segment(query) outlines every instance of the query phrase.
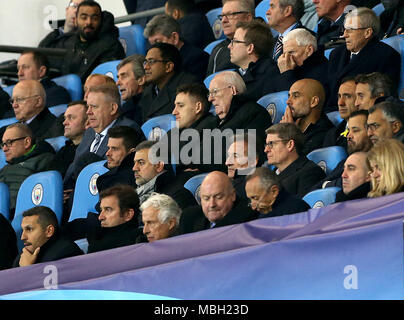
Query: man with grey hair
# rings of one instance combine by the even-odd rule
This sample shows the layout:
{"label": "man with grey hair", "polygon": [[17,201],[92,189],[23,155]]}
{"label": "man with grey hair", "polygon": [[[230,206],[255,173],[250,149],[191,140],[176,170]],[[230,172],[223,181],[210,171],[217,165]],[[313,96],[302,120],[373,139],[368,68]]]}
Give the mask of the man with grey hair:
{"label": "man with grey hair", "polygon": [[343,78],[347,76],[353,76],[364,73],[378,72],[388,75],[396,86],[399,82],[400,77],[401,61],[400,54],[393,48],[377,39],[377,35],[380,29],[380,22],[373,10],[362,7],[354,10],[347,14],[344,23],[345,30],[343,35],[347,43],[338,47],[333,50],[330,55],[328,72],[330,88],[330,94],[325,112],[336,110],[337,102],[337,94],[340,83]]}
{"label": "man with grey hair", "polygon": [[140,125],[142,120],[142,116],[140,108],[138,105],[145,85],[145,72],[143,66],[145,59],[144,55],[134,54],[123,59],[117,66],[117,77],[118,79],[116,83],[119,88],[121,98],[124,102],[120,107],[120,114],[133,120]]}
{"label": "man with grey hair", "polygon": [[283,38],[283,54],[278,59],[278,67],[281,74],[280,78],[283,86],[289,88],[295,81],[307,78],[311,78],[317,80],[322,83],[326,90],[328,81],[328,77],[327,73],[328,67],[328,61],[325,57],[322,51],[317,50],[317,38],[309,31],[303,28],[299,28],[291,31]]}
{"label": "man with grey hair", "polygon": [[240,75],[234,71],[224,71],[215,76],[210,83],[209,88],[209,100],[214,106],[216,114],[217,127],[221,130],[229,129],[233,130],[240,129],[255,129],[257,136],[264,140],[265,138],[265,129],[272,125],[272,121],[268,112],[261,106],[247,96],[243,95],[247,89],[244,82]]}
{"label": "man with grey hair", "polygon": [[369,110],[369,108],[375,104],[378,98],[383,97],[396,96],[393,92],[394,86],[391,80],[387,75],[378,72],[374,72],[369,74],[361,74],[356,76],[355,79],[356,86],[355,93],[356,97],[355,102],[355,107],[358,109],[362,109]]}
{"label": "man with grey hair", "polygon": [[205,51],[190,44],[183,39],[180,24],[172,17],[168,15],[162,14],[153,17],[147,24],[144,30],[144,37],[148,39],[149,43],[152,45],[157,42],[162,42],[174,45],[179,51],[182,62],[182,70],[195,76],[202,81],[205,77],[208,64],[209,56]]}
{"label": "man with grey hair", "polygon": [[373,145],[374,145],[383,139],[394,138],[402,142],[404,141],[404,103],[397,101],[385,101],[380,103],[376,104],[369,109],[369,113],[367,121],[367,132],[370,139]]}
{"label": "man with grey hair", "polygon": [[142,213],[143,229],[143,233],[147,238],[149,243],[177,235],[179,223],[181,215],[181,209],[175,201],[168,195],[156,193],[154,193],[139,207]]}
{"label": "man with grey hair", "polygon": [[207,75],[215,73],[219,71],[236,68],[238,67],[230,62],[230,51],[228,47],[234,36],[236,29],[237,22],[249,22],[253,20],[255,13],[254,1],[248,0],[222,0],[223,5],[222,8],[222,14],[218,16],[221,21],[223,32],[226,37],[227,38],[214,47],[211,53],[208,66]]}
{"label": "man with grey hair", "polygon": [[259,218],[271,217],[307,211],[310,207],[306,202],[294,195],[289,193],[284,189],[282,187],[277,177],[276,173],[265,167],[259,167],[251,174],[246,177],[245,191],[250,201],[250,207],[260,213]]}
{"label": "man with grey hair", "polygon": [[272,29],[276,30],[279,34],[276,41],[272,56],[275,61],[277,61],[279,57],[283,52],[283,40],[286,35],[292,30],[298,28],[302,28],[303,26],[300,20],[304,13],[304,4],[303,0],[273,0],[269,2],[269,7],[266,13],[268,24]]}

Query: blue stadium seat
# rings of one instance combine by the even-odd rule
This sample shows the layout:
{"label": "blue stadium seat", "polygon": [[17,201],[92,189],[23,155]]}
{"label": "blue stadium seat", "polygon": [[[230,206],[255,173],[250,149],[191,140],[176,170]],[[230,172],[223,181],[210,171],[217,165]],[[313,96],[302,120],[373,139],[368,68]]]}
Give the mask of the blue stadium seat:
{"label": "blue stadium seat", "polygon": [[195,176],[191,178],[184,184],[184,188],[185,188],[191,192],[194,196],[199,205],[200,203],[200,186],[203,180],[208,174],[209,173],[204,173]]}
{"label": "blue stadium seat", "polygon": [[319,208],[324,207],[331,204],[335,202],[336,193],[342,189],[338,187],[329,187],[331,188],[320,189],[310,192],[303,197],[303,200],[312,208]]}
{"label": "blue stadium seat", "polygon": [[334,111],[326,114],[330,121],[336,126],[343,121],[339,113],[339,111]]}
{"label": "blue stadium seat", "polygon": [[15,85],[11,85],[9,86],[3,87],[3,90],[8,93],[9,96],[12,97],[12,92]]}
{"label": "blue stadium seat", "polygon": [[[263,18],[266,23],[268,23],[268,20],[266,16],[266,13],[269,8],[270,2],[270,0],[261,0],[263,1],[259,2],[255,9],[255,16]],[[274,38],[278,36],[278,32],[272,28],[271,27],[271,31]]]}
{"label": "blue stadium seat", "polygon": [[283,115],[284,115],[286,107],[287,107],[286,102],[288,99],[288,91],[281,91],[279,92],[271,93],[264,96],[260,98],[257,102],[259,104],[264,107],[268,111],[271,116],[273,124],[279,123],[281,120]]}
{"label": "blue stadium seat", "polygon": [[341,161],[346,159],[348,155],[346,151],[343,147],[337,146],[330,146],[332,147],[327,147],[314,150],[307,155],[308,159],[314,162],[318,165],[324,170],[327,175],[336,168],[336,167]]}
{"label": "blue stadium seat", "polygon": [[9,217],[9,191],[8,186],[4,183],[0,182],[0,214],[2,214],[8,221]]}
{"label": "blue stadium seat", "polygon": [[60,137],[49,138],[44,140],[47,142],[54,148],[55,152],[58,152],[61,148],[65,146],[66,139],[67,141],[68,139],[64,136],[58,136]]}
{"label": "blue stadium seat", "polygon": [[95,207],[99,200],[99,196],[96,184],[97,178],[109,170],[104,166],[106,159],[101,161],[95,162],[88,165],[81,171],[76,181],[74,192],[74,197],[71,212],[69,218],[69,222],[77,218],[83,218],[87,217],[87,212],[96,212]]}
{"label": "blue stadium seat", "polygon": [[5,155],[3,150],[1,148],[0,153],[0,169],[1,169],[7,164]]}
{"label": "blue stadium seat", "polygon": [[0,120],[0,128],[4,126],[10,125],[10,124],[18,122],[18,121],[14,116],[13,118],[9,118],[3,119]]}
{"label": "blue stadium seat", "polygon": [[92,72],[92,74],[103,74],[109,76],[114,79],[115,83],[117,80],[117,68],[116,70],[117,65],[122,61],[120,60],[112,60],[114,61],[109,61],[101,64],[94,68],[94,69]]}
{"label": "blue stadium seat", "polygon": [[384,7],[383,3],[380,3],[378,4],[371,9],[376,13],[377,16],[379,16],[385,11],[385,7]]}
{"label": "blue stadium seat", "polygon": [[81,80],[79,76],[75,74],[70,74],[58,77],[52,79],[54,82],[63,87],[68,91],[71,97],[72,101],[79,100],[83,99],[83,90]]}
{"label": "blue stadium seat", "polygon": [[226,37],[223,32],[221,22],[218,17],[222,12],[222,8],[218,8],[212,9],[206,13],[206,16],[210,25],[212,28],[215,39],[225,39]]}
{"label": "blue stadium seat", "polygon": [[393,48],[398,52],[400,53],[401,59],[401,73],[400,80],[398,88],[398,93],[400,97],[400,98],[404,97],[404,45],[404,35],[397,35],[392,37],[381,40]]}
{"label": "blue stadium seat", "polygon": [[46,171],[33,174],[26,178],[21,185],[17,196],[15,214],[12,221],[12,225],[17,234],[18,246],[21,250],[23,244],[20,239],[22,232],[21,226],[22,218],[22,213],[27,210],[36,206],[46,206],[52,209],[56,214],[59,224],[61,223],[63,208],[63,182],[61,174],[57,171]]}
{"label": "blue stadium seat", "polygon": [[209,55],[213,52],[212,51],[216,45],[223,41],[223,39],[218,39],[220,40],[216,40],[207,45],[204,49],[204,51],[208,53]]}
{"label": "blue stadium seat", "polygon": [[124,49],[127,57],[134,54],[139,54],[146,55],[146,40],[143,35],[144,30],[142,26],[138,24],[123,27],[119,27],[119,39]]}
{"label": "blue stadium seat", "polygon": [[324,55],[329,61],[331,51],[335,48],[330,48],[325,50],[324,51]]}
{"label": "blue stadium seat", "polygon": [[158,141],[163,135],[176,126],[176,120],[174,115],[170,114],[164,114],[166,115],[157,116],[146,121],[141,127],[142,130],[145,136],[148,140]]}
{"label": "blue stadium seat", "polygon": [[218,74],[225,71],[235,71],[235,69],[225,69],[227,70],[222,70],[212,74],[208,76],[204,79],[204,84],[207,89],[209,89],[209,86],[212,79]]}
{"label": "blue stadium seat", "polygon": [[66,110],[67,108],[67,104],[60,104],[62,105],[53,106],[48,108],[51,113],[57,117],[58,117],[63,114]]}

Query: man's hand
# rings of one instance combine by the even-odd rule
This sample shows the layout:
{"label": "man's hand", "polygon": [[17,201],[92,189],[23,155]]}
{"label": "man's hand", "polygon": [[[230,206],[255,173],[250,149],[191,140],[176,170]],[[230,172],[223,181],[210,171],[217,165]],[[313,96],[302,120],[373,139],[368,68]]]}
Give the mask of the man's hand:
{"label": "man's hand", "polygon": [[23,248],[22,253],[20,257],[19,263],[20,267],[24,266],[28,266],[34,264],[40,251],[40,247],[39,247],[35,249],[34,253],[30,253],[26,248]]}
{"label": "man's hand", "polygon": [[289,106],[287,106],[285,110],[284,116],[283,114],[281,121],[279,122],[281,123],[295,123],[294,119],[293,118],[292,112]]}
{"label": "man's hand", "polygon": [[404,27],[400,27],[397,31],[397,35],[404,34]]}
{"label": "man's hand", "polygon": [[283,54],[279,56],[278,61],[278,66],[280,73],[283,73],[287,71],[295,69],[297,65],[292,54],[284,52]]}
{"label": "man's hand", "polygon": [[66,202],[70,197],[70,196],[74,189],[67,189],[63,191],[63,203],[67,203]]}

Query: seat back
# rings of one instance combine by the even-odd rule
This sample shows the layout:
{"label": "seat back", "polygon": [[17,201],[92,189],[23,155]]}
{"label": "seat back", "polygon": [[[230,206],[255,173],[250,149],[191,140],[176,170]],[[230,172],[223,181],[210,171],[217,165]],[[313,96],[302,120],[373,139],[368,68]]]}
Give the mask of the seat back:
{"label": "seat back", "polygon": [[73,203],[69,218],[69,222],[77,218],[83,218],[87,217],[87,212],[95,212],[95,206],[99,200],[99,196],[97,187],[96,182],[99,176],[107,172],[108,170],[104,165],[107,160],[102,160],[90,164],[85,167],[80,173],[76,181],[74,192],[74,196]]}
{"label": "seat back", "polygon": [[330,55],[332,50],[334,50],[334,48],[331,48],[324,50],[324,55],[329,61]]}
{"label": "seat back", "polygon": [[63,87],[68,91],[72,100],[73,101],[77,100],[81,100],[83,97],[83,90],[81,81],[80,77],[76,74],[69,74],[63,76],[57,77],[52,79],[54,82]]}
{"label": "seat back", "polygon": [[3,87],[3,90],[8,93],[8,94],[11,98],[12,96],[13,89],[15,85],[11,85],[9,86]]}
{"label": "seat back", "polygon": [[376,5],[371,9],[376,13],[377,16],[379,16],[385,11],[385,7],[384,7],[383,3],[380,3]]}
{"label": "seat back", "polygon": [[65,147],[65,143],[68,139],[64,136],[58,136],[60,137],[49,138],[44,140],[47,142],[54,148],[55,152],[58,152],[64,145]]}
{"label": "seat back", "polygon": [[1,148],[0,150],[0,169],[1,169],[7,164],[6,159],[6,157],[4,152]]}
{"label": "seat back", "polygon": [[329,187],[331,188],[327,188],[315,190],[310,192],[303,197],[303,200],[312,208],[319,208],[324,207],[335,202],[336,194],[337,192],[341,190],[341,188],[337,187]]}
{"label": "seat back", "polygon": [[329,119],[334,125],[334,126],[338,126],[343,120],[340,115],[339,111],[334,111],[326,114]]}
{"label": "seat back", "polygon": [[17,195],[15,214],[12,221],[12,225],[16,233],[19,242],[17,246],[21,249],[23,245],[20,240],[22,232],[21,225],[23,212],[36,206],[44,206],[48,207],[54,211],[60,226],[63,210],[63,182],[61,174],[57,171],[46,171],[33,174],[26,178],[21,185]]}
{"label": "seat back", "polygon": [[147,140],[151,140],[156,141],[160,140],[163,135],[176,126],[176,120],[174,115],[170,114],[164,114],[166,115],[161,115],[150,119],[143,124],[141,128]]}
{"label": "seat back", "polygon": [[122,61],[120,60],[112,60],[114,61],[109,61],[101,64],[94,68],[94,69],[91,74],[103,74],[108,76],[114,79],[115,83],[117,80],[117,68],[116,70],[117,65]]}
{"label": "seat back", "polygon": [[4,127],[5,126],[10,125],[10,124],[18,122],[18,120],[14,117],[12,118],[0,119],[0,128]]}
{"label": "seat back", "polygon": [[208,53],[209,55],[213,52],[212,51],[216,45],[223,41],[223,39],[218,39],[220,40],[216,40],[208,44],[204,49],[204,51]]}
{"label": "seat back", "polygon": [[9,215],[9,191],[8,186],[4,183],[0,182],[0,214],[1,214],[8,220],[10,216]]}
{"label": "seat back", "polygon": [[212,9],[206,13],[206,16],[211,27],[216,40],[217,39],[225,39],[226,37],[223,32],[222,25],[220,19],[217,17],[222,13],[222,9],[221,7],[219,8]]}
{"label": "seat back", "polygon": [[134,54],[139,54],[146,55],[146,40],[143,35],[144,30],[142,26],[138,24],[123,27],[119,27],[119,39],[124,49],[127,57]]}
{"label": "seat back", "polygon": [[48,108],[51,113],[57,117],[58,117],[63,114],[66,110],[67,108],[67,104],[59,104],[61,105],[53,106]]}
{"label": "seat back", "polygon": [[285,112],[286,106],[286,102],[288,98],[288,91],[281,91],[279,92],[271,93],[264,96],[260,98],[257,102],[259,104],[265,108],[266,108],[272,119],[272,123],[274,124],[279,123],[283,116]]}
{"label": "seat back", "polygon": [[200,205],[201,201],[200,200],[200,186],[205,177],[209,174],[208,173],[204,173],[195,176],[191,178],[184,184],[184,188],[185,188],[191,192],[194,196],[198,204]]}
{"label": "seat back", "polygon": [[400,98],[404,98],[404,35],[397,35],[392,37],[381,40],[393,48],[400,54],[401,58],[401,62],[400,79],[398,87],[398,93]]}
{"label": "seat back", "polygon": [[308,159],[314,162],[322,168],[327,175],[336,168],[336,167],[341,161],[346,159],[348,155],[346,151],[343,147],[339,146],[332,146],[330,147],[322,148],[314,150],[307,155]]}

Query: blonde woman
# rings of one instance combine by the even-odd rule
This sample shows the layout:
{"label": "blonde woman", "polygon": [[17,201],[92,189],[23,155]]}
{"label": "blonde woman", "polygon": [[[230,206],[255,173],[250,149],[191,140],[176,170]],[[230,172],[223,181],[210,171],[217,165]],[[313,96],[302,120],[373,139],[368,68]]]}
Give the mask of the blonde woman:
{"label": "blonde woman", "polygon": [[367,158],[370,164],[371,170],[371,190],[368,194],[368,197],[376,197],[404,191],[404,144],[395,139],[386,139],[379,142],[368,152],[368,156]]}

